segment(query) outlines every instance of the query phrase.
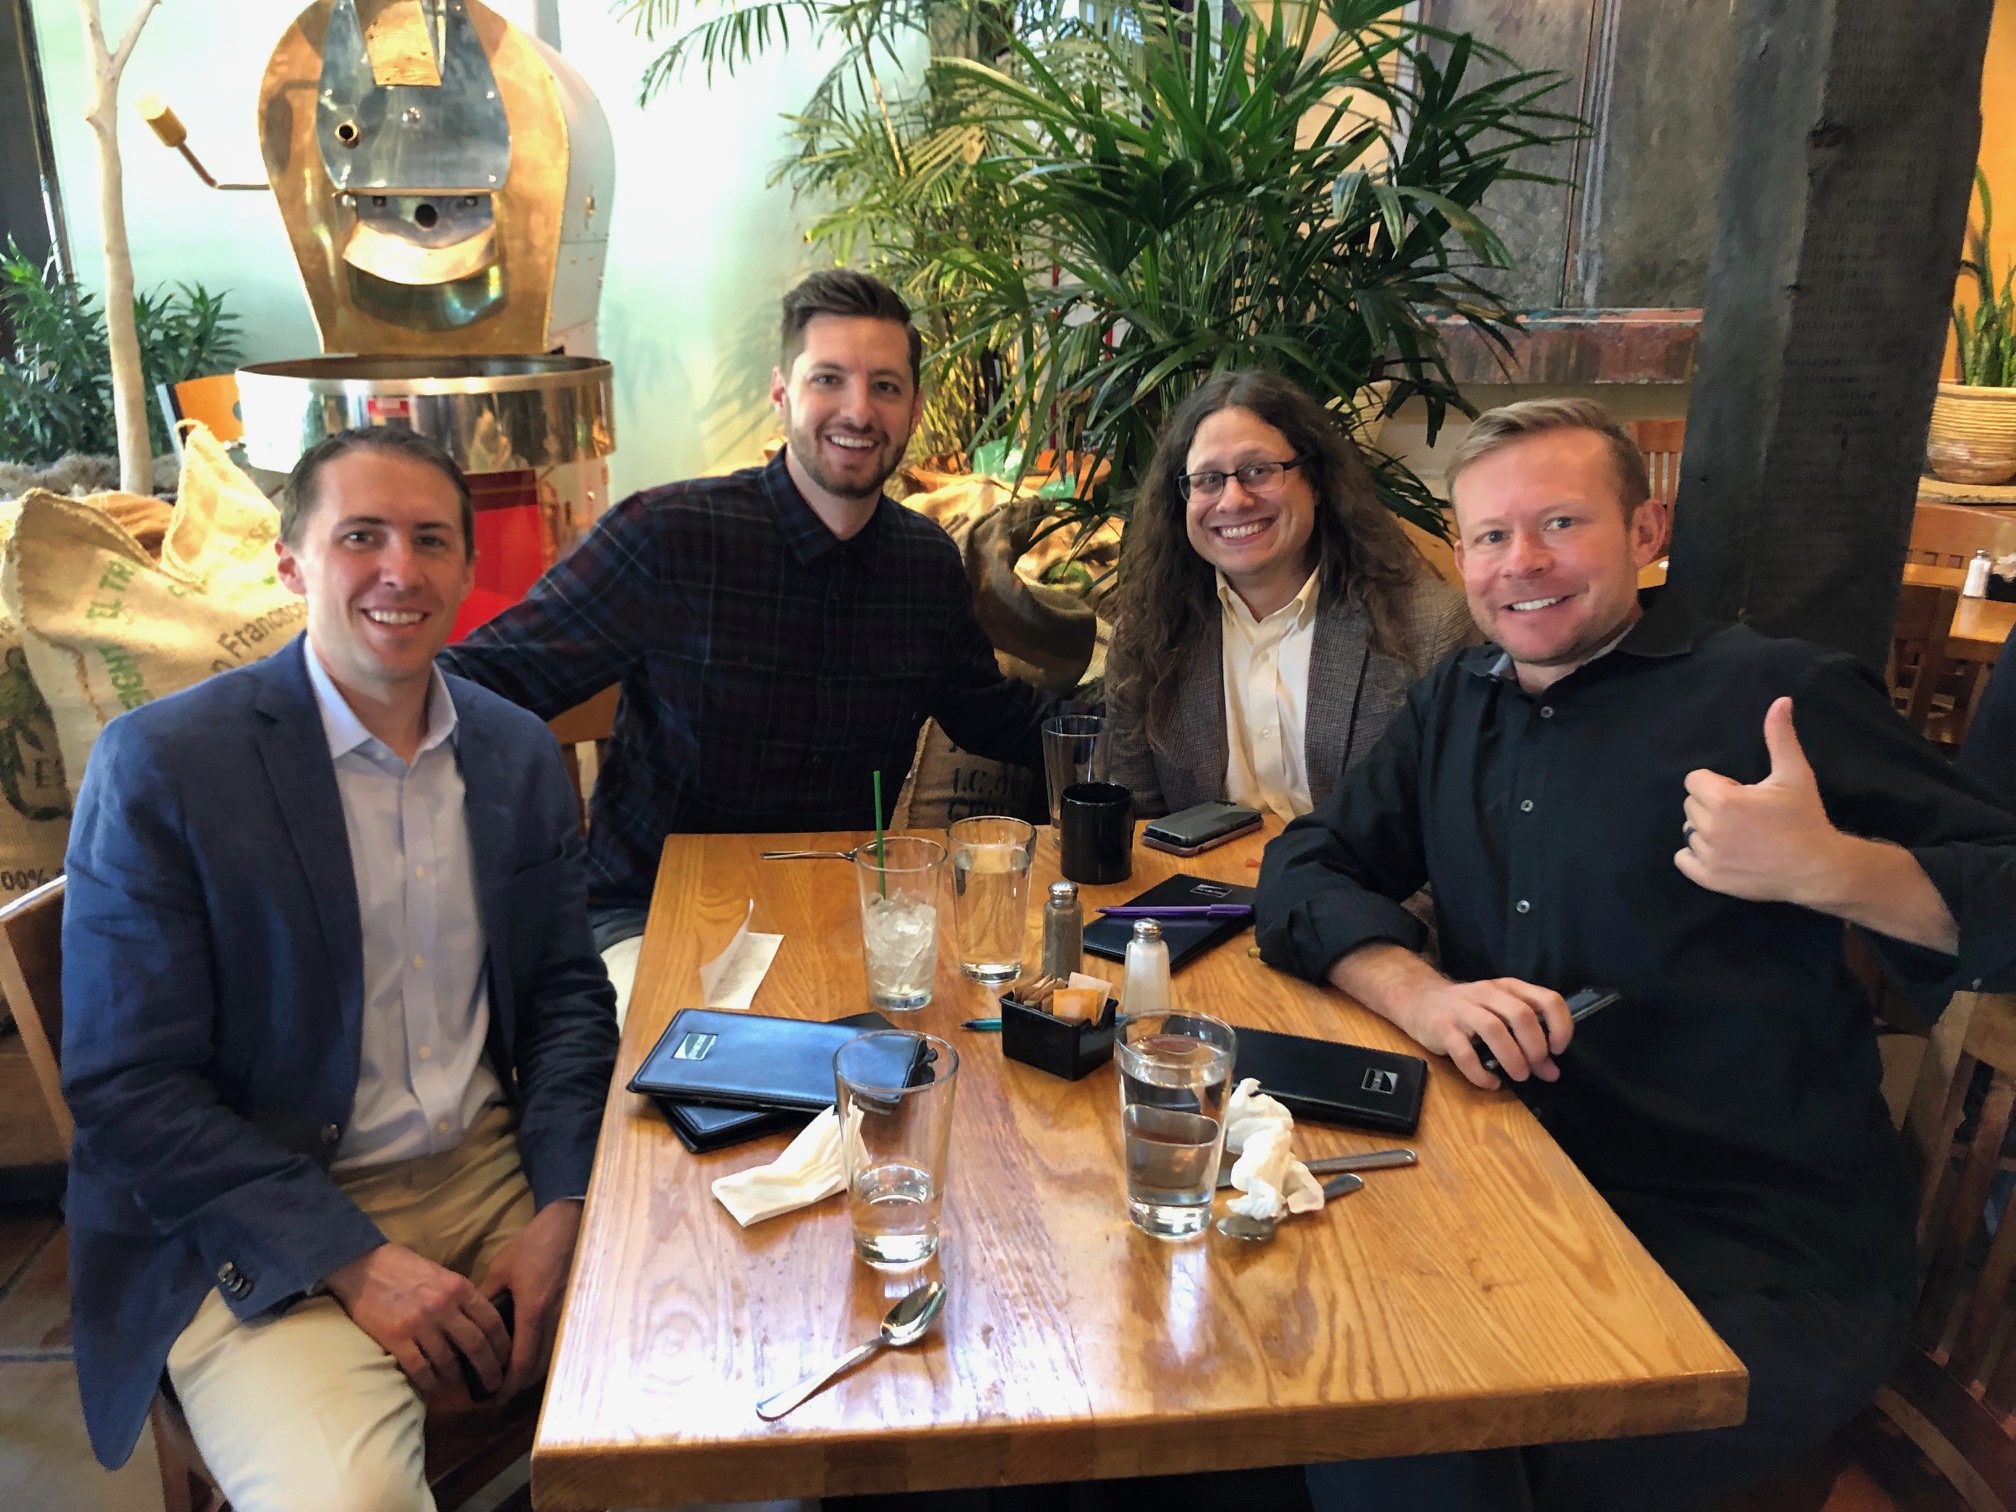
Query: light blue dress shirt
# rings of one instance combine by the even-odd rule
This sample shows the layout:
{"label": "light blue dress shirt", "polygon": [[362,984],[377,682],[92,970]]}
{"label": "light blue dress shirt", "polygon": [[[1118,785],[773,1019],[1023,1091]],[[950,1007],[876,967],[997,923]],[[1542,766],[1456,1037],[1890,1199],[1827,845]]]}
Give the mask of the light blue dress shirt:
{"label": "light blue dress shirt", "polygon": [[362,926],[363,1004],[359,1081],[351,1119],[338,1144],[333,1169],[352,1169],[444,1152],[458,1145],[484,1108],[503,1099],[502,1087],[483,1057],[490,1014],[484,968],[485,942],[477,907],[461,774],[455,753],[456,713],[441,672],[432,673],[423,741],[410,765],[364,728],[309,646],[304,658],[329,745],[342,804]]}

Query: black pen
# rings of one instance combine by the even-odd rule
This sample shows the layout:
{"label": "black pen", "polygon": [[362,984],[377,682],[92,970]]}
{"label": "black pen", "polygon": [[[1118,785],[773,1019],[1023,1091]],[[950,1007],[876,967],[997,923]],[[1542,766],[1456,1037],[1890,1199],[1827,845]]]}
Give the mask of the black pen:
{"label": "black pen", "polygon": [[[961,1021],[960,1027],[964,1029],[985,1032],[999,1032],[1002,1027],[1002,1019],[998,1017],[983,1017]],[[1116,1027],[1128,1023],[1132,1016],[1121,1012],[1115,1015],[1114,1022]]]}

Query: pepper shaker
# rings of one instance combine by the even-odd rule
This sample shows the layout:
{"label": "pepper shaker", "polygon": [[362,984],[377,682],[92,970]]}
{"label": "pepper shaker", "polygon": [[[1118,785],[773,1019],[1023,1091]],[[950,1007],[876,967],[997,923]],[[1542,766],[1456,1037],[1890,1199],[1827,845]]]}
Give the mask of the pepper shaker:
{"label": "pepper shaker", "polygon": [[1081,967],[1083,950],[1083,914],[1075,883],[1059,880],[1051,884],[1044,910],[1040,975],[1062,985]]}

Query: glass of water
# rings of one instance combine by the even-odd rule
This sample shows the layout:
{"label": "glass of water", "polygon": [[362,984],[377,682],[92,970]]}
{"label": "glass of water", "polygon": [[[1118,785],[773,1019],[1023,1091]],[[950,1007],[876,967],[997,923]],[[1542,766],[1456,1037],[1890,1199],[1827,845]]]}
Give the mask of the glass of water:
{"label": "glass of water", "polygon": [[999,816],[982,816],[960,820],[948,827],[960,963],[964,975],[992,987],[1011,982],[1021,974],[1029,895],[1028,883],[1035,848],[1036,828],[1022,820]]}
{"label": "glass of water", "polygon": [[1183,1237],[1200,1233],[1208,1225],[1223,1141],[1223,1119],[1237,1046],[1233,1029],[1221,1021],[1195,1013],[1148,1014],[1124,1024],[1117,1045],[1129,1216],[1136,1226],[1157,1237]]}
{"label": "glass of water", "polygon": [[1103,715],[1076,714],[1055,716],[1045,721],[1042,729],[1048,806],[1053,828],[1059,823],[1060,801],[1064,789],[1077,783],[1108,781],[1109,732]]}
{"label": "glass of water", "polygon": [[919,837],[889,836],[879,843],[870,840],[857,847],[854,858],[861,908],[863,948],[869,1000],[876,1009],[901,1011],[921,1008],[931,1002],[937,961],[939,909],[946,852],[937,841]]}
{"label": "glass of water", "polygon": [[838,1114],[842,1130],[842,1160],[856,1255],[872,1266],[891,1269],[917,1265],[937,1253],[958,1060],[956,1049],[939,1037],[899,1031],[878,1031],[858,1036],[841,1047],[834,1059]]}

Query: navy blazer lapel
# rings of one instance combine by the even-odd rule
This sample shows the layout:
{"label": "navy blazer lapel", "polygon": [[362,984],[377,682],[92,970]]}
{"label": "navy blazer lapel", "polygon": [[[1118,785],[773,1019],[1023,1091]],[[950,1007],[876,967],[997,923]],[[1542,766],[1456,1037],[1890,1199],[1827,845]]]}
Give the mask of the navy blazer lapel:
{"label": "navy blazer lapel", "polygon": [[254,705],[262,721],[255,735],[261,760],[314,902],[316,916],[329,957],[339,1008],[347,1024],[362,1022],[362,945],[355,877],[341,801],[325,731],[305,667],[306,637],[298,635],[290,644],[251,671],[261,684]]}
{"label": "navy blazer lapel", "polygon": [[465,789],[464,804],[480,920],[484,934],[494,1026],[504,1032],[503,1044],[511,1043],[510,1018],[516,1007],[510,1000],[510,972],[502,967],[500,950],[512,925],[508,907],[509,883],[517,868],[513,863],[514,817],[508,804],[507,774],[499,752],[507,737],[494,728],[473,699],[457,700],[457,758]]}

